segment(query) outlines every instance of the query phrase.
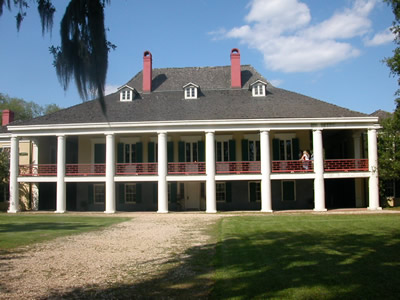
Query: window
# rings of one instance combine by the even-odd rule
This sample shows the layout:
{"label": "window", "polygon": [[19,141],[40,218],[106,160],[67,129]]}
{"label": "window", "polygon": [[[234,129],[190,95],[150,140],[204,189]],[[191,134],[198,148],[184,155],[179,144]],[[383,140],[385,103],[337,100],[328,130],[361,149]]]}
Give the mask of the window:
{"label": "window", "polygon": [[260,202],[261,200],[261,182],[257,181],[259,182],[249,182],[249,198],[248,198],[250,202]]}
{"label": "window", "polygon": [[229,142],[227,141],[217,141],[216,144],[216,161],[220,162],[225,161],[230,161],[229,156]]}
{"label": "window", "polygon": [[126,90],[121,91],[120,96],[120,101],[132,101],[132,97],[133,95],[132,90],[130,90],[126,89]]}
{"label": "window", "polygon": [[184,98],[187,99],[195,99],[197,98],[198,90],[199,86],[193,83],[189,83],[184,86],[183,85],[184,93]]}
{"label": "window", "polygon": [[136,203],[136,184],[132,183],[128,183],[126,184],[125,185],[125,202],[128,203]]}
{"label": "window", "polygon": [[284,139],[286,140],[281,140],[279,141],[280,157],[281,160],[292,160],[293,158],[292,143],[292,139]]}
{"label": "window", "polygon": [[137,144],[135,143],[131,144],[124,144],[124,163],[133,163],[138,162],[138,153]]}
{"label": "window", "polygon": [[94,191],[94,202],[95,204],[99,204],[104,203],[105,199],[105,185],[103,184],[95,184],[93,185]]}
{"label": "window", "polygon": [[225,182],[217,182],[216,185],[216,200],[222,202],[226,201],[226,186]]}
{"label": "window", "polygon": [[295,181],[282,181],[281,184],[281,189],[282,201],[294,201],[296,200],[296,196]]}
{"label": "window", "polygon": [[185,145],[185,161],[188,162],[197,162],[198,160],[198,143],[196,142],[186,142]]}
{"label": "window", "polygon": [[255,97],[261,97],[266,95],[266,84],[260,81],[259,82],[252,85],[252,96]]}
{"label": "window", "polygon": [[2,183],[0,183],[0,202],[8,202],[9,200],[9,184],[4,182]]}
{"label": "window", "polygon": [[260,161],[260,141],[249,140],[248,145],[248,154],[249,156],[248,160],[251,161]]}

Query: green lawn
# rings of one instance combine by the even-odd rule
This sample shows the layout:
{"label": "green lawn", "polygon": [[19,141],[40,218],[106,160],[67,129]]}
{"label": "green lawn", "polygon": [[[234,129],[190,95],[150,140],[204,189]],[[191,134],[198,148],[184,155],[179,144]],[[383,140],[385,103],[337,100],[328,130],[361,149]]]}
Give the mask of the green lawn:
{"label": "green lawn", "polygon": [[17,247],[48,240],[61,236],[76,234],[89,231],[102,229],[113,224],[129,220],[129,218],[102,216],[104,217],[82,216],[60,215],[37,214],[39,215],[26,215],[0,214],[0,251],[10,250]]}
{"label": "green lawn", "polygon": [[223,218],[218,225],[217,235],[218,239],[215,260],[215,282],[211,297],[215,299],[247,299],[251,298],[284,299],[399,299],[400,291],[400,215],[288,215],[284,216],[258,216]]}

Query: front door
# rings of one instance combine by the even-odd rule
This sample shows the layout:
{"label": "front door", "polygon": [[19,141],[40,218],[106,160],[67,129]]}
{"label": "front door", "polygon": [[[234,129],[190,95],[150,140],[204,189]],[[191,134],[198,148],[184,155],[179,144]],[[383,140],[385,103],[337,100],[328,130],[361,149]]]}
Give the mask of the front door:
{"label": "front door", "polygon": [[188,210],[200,210],[200,193],[201,187],[199,182],[186,182],[185,185],[185,209]]}

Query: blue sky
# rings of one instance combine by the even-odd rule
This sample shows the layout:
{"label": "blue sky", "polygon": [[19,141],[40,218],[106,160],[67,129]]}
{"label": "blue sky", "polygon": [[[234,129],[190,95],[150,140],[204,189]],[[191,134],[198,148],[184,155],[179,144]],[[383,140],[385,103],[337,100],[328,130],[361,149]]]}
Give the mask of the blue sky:
{"label": "blue sky", "polygon": [[[108,39],[118,47],[110,53],[107,80],[107,91],[113,91],[124,84],[142,69],[144,51],[149,50],[153,54],[153,68],[199,66],[217,66],[230,64],[230,50],[236,47],[240,49],[242,64],[251,64],[268,80],[276,86],[368,114],[380,109],[393,112],[397,79],[390,76],[388,68],[381,62],[383,58],[391,55],[394,48],[393,38],[388,30],[393,20],[393,15],[389,7],[380,0],[217,0],[138,1],[122,0],[112,0],[105,10]],[[19,33],[16,29],[15,18],[16,10],[5,10],[0,19],[0,92],[44,105],[54,103],[66,108],[81,102],[73,82],[66,92],[59,84],[48,48],[52,45],[59,45],[59,24],[68,0],[55,0],[56,11],[52,33],[42,37],[39,17],[33,1]]]}

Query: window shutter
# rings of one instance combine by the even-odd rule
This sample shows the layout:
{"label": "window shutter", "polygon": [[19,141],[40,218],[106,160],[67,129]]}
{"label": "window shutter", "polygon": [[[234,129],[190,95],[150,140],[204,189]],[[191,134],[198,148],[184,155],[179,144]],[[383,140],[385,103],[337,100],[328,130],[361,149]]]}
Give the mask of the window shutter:
{"label": "window shutter", "polygon": [[124,144],[122,143],[118,143],[117,146],[117,163],[123,163],[124,161],[123,152]]}
{"label": "window shutter", "polygon": [[227,182],[225,183],[226,191],[226,202],[232,202],[232,184],[231,182]]}
{"label": "window shutter", "polygon": [[173,162],[174,160],[174,145],[172,141],[168,141],[167,144],[167,158],[168,162]]}
{"label": "window shutter", "polygon": [[255,202],[256,200],[256,183],[254,182],[250,182],[249,186],[250,190],[250,202]]}
{"label": "window shutter", "polygon": [[177,182],[172,182],[171,185],[171,203],[176,203],[177,201]]}
{"label": "window shutter", "polygon": [[93,184],[89,183],[88,186],[88,204],[94,204],[94,189]]}
{"label": "window shutter", "polygon": [[178,158],[179,162],[185,162],[185,143],[183,141],[179,141],[178,146]]}
{"label": "window shutter", "polygon": [[279,142],[279,139],[273,139],[273,160],[280,160]]}
{"label": "window shutter", "polygon": [[142,201],[142,184],[136,183],[136,203],[141,203]]}
{"label": "window shutter", "polygon": [[299,146],[299,139],[297,138],[293,138],[292,140],[292,144],[293,156],[292,156],[294,160],[298,160],[300,159],[299,154],[300,149]]}
{"label": "window shutter", "polygon": [[153,142],[149,142],[148,145],[148,162],[151,163],[155,162],[154,155],[154,149],[155,143]]}
{"label": "window shutter", "polygon": [[125,202],[125,184],[123,183],[119,183],[118,187],[119,199],[119,203],[124,204]]}
{"label": "window shutter", "polygon": [[199,141],[198,144],[198,154],[199,152],[198,156],[199,162],[204,162],[205,160],[205,142],[203,141]]}
{"label": "window shutter", "polygon": [[236,161],[236,141],[234,140],[229,140],[229,161]]}
{"label": "window shutter", "polygon": [[104,144],[95,144],[94,162],[96,164],[101,164],[105,163],[106,147],[106,145]]}
{"label": "window shutter", "polygon": [[157,203],[158,201],[158,183],[153,183],[153,203]]}
{"label": "window shutter", "polygon": [[142,142],[138,142],[137,144],[136,142],[136,162],[138,163],[142,163],[143,161],[143,144]]}
{"label": "window shutter", "polygon": [[242,161],[248,161],[248,141],[247,139],[243,139],[242,142]]}

